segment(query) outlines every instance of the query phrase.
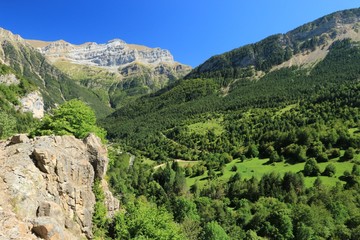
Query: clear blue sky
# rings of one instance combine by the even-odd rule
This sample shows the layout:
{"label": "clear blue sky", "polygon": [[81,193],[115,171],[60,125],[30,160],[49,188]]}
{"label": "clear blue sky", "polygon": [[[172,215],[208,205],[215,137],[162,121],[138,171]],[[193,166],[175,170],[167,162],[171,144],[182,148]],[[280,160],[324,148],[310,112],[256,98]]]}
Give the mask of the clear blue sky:
{"label": "clear blue sky", "polygon": [[194,67],[200,64],[210,57],[241,46],[258,41],[272,34],[284,33],[303,24],[338,10],[360,7],[359,0],[304,0],[300,1],[284,0],[258,0],[254,1],[236,0],[105,0],[98,1],[80,0],[3,0],[0,6],[0,26],[28,39],[35,39],[51,41],[61,39],[77,44],[90,41],[104,43],[111,39],[119,38],[129,43],[145,45],[151,47],[159,47],[167,49],[173,54],[176,60]]}

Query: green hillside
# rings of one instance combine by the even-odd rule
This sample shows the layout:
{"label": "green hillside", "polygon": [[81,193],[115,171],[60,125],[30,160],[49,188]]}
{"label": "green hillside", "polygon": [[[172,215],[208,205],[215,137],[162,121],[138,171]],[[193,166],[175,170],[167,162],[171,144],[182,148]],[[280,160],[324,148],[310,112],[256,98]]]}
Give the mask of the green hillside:
{"label": "green hillside", "polygon": [[[133,196],[142,196],[134,203],[141,207],[140,199],[144,199],[171,214],[174,221],[180,225],[182,232],[174,236],[185,239],[207,239],[208,234],[222,236],[214,239],[359,239],[359,206],[358,199],[360,180],[360,114],[359,110],[360,102],[360,43],[349,39],[335,40],[328,48],[327,56],[308,66],[285,67],[257,74],[256,66],[241,68],[241,74],[224,76],[222,68],[191,78],[191,76],[155,93],[141,98],[118,110],[102,121],[116,147],[130,152],[137,157],[130,167],[128,157],[118,151],[114,151],[108,179],[114,191],[120,194],[125,205],[132,209]],[[137,215],[120,214],[120,218],[114,221],[109,230],[112,237],[135,238],[143,233],[132,227]],[[125,227],[125,231],[113,230]]]}
{"label": "green hillside", "polygon": [[164,87],[177,80],[188,73],[190,69],[175,70],[176,67],[167,64],[163,64],[155,67],[147,66],[147,65],[135,62],[124,67],[120,67],[117,69],[109,69],[93,66],[82,65],[60,60],[53,64],[78,84],[85,87],[96,94],[98,98],[100,98],[105,105],[110,105],[114,110],[142,96],[156,91]]}

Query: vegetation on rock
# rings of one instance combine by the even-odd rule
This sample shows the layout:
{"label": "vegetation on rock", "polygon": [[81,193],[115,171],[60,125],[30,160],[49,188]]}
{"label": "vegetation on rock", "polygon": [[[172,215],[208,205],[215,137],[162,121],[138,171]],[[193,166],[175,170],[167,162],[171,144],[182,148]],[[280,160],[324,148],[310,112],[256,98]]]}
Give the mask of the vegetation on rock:
{"label": "vegetation on rock", "polygon": [[106,135],[106,131],[96,125],[96,117],[94,112],[91,108],[81,101],[75,99],[64,103],[43,118],[40,125],[33,133],[35,135],[73,135],[78,138],[82,138],[86,137],[90,132],[94,133],[104,141]]}

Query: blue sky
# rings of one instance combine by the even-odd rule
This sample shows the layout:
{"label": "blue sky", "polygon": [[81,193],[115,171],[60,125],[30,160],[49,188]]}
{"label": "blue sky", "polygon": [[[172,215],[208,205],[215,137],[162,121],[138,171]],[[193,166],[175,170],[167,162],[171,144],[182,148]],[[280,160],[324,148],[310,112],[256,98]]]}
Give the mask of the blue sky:
{"label": "blue sky", "polygon": [[119,38],[129,43],[145,45],[151,47],[159,47],[167,49],[173,54],[176,60],[194,67],[200,64],[210,57],[250,43],[258,41],[272,34],[284,33],[303,24],[338,10],[360,7],[359,0],[304,0],[300,1],[278,0],[261,0],[253,1],[231,0],[151,0],[103,0],[99,1],[83,0],[5,0],[1,2],[0,15],[0,26],[28,39],[36,39],[50,41],[61,39],[77,44],[90,41],[104,43],[111,39]]}

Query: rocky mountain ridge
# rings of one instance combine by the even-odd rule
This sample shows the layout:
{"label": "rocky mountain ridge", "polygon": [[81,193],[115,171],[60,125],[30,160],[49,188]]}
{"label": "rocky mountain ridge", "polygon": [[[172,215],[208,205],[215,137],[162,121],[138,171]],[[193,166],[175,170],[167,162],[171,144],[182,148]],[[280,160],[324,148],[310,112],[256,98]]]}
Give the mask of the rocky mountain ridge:
{"label": "rocky mountain ridge", "polygon": [[40,53],[44,55],[54,62],[61,60],[69,61],[73,63],[87,65],[107,67],[116,67],[135,62],[138,62],[144,64],[156,65],[162,63],[171,64],[175,64],[173,57],[168,50],[157,48],[150,48],[138,45],[130,45],[119,39],[113,39],[104,44],[98,44],[94,42],[90,42],[79,45],[75,45],[62,40],[47,43],[45,42],[28,40],[27,42],[38,49]]}
{"label": "rocky mountain ridge", "polygon": [[95,179],[99,179],[102,183],[106,197],[105,201],[110,215],[119,209],[119,201],[113,197],[107,186],[104,176],[108,165],[107,150],[101,143],[100,139],[91,134],[83,141],[77,139],[72,136],[46,136],[30,139],[24,135],[18,135],[5,142],[0,142],[0,163],[2,167],[0,171],[0,239],[77,239],[92,238],[92,215],[94,210],[95,198],[92,188]]}

